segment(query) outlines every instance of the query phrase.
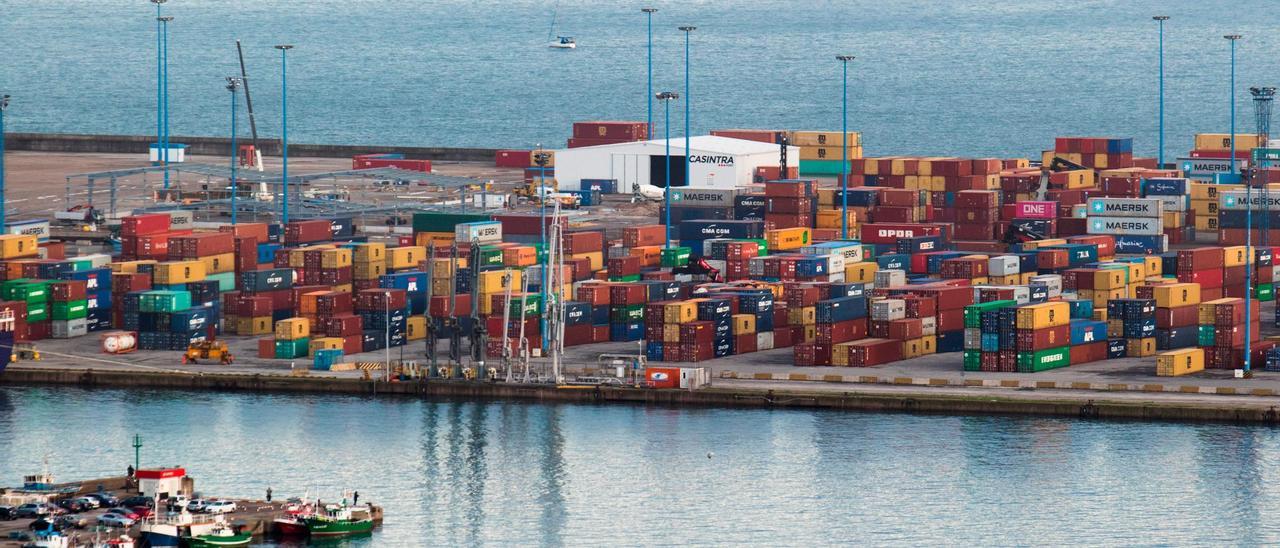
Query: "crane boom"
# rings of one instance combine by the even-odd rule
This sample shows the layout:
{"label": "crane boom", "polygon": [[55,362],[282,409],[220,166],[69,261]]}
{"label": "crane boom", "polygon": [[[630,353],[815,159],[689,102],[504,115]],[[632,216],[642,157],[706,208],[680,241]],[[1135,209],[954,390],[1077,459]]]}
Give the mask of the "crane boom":
{"label": "crane boom", "polygon": [[254,149],[255,159],[255,163],[259,171],[263,170],[261,158],[261,150],[258,141],[258,135],[256,129],[256,122],[250,94],[249,83],[240,40],[236,39],[236,43],[237,51],[242,75],[241,80],[243,87],[247,109],[251,130],[252,142]]}

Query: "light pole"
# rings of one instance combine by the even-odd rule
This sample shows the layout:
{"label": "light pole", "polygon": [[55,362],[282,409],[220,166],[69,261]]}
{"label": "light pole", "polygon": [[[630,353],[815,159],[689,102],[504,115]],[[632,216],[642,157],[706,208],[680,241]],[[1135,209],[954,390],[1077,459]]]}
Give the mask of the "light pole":
{"label": "light pole", "polygon": [[157,152],[159,152],[162,139],[162,47],[162,35],[160,18],[161,14],[161,5],[168,0],[149,0],[156,5],[156,121],[156,142]]}
{"label": "light pole", "polygon": [[[847,82],[848,63],[856,57],[849,55],[837,55],[836,57],[842,64],[842,164],[841,172],[842,204],[842,212],[841,223],[843,240],[848,240],[848,193],[848,177],[850,170],[848,159],[847,99],[848,81]],[[781,174],[784,179],[787,174]]]}
{"label": "light pole", "polygon": [[653,67],[652,14],[659,10],[656,8],[642,8],[641,11],[645,13],[647,17],[648,39],[648,79],[647,102],[648,120],[647,139],[653,139],[653,100],[654,96],[653,89]]}
{"label": "light pole", "polygon": [[[539,318],[541,341],[540,351],[545,352],[548,342],[548,337],[545,307],[547,296],[548,271],[549,261],[547,255],[546,203],[548,196],[545,185],[545,167],[550,159],[551,154],[543,150],[540,142],[534,155],[534,160],[539,169],[539,180],[538,191],[540,198],[540,208],[541,247],[539,251],[539,262],[542,266],[540,293],[544,310]],[[522,295],[522,309],[525,303]]]}
{"label": "light pole", "polygon": [[664,193],[665,225],[665,249],[671,249],[671,212],[670,208],[671,188],[670,136],[670,126],[669,122],[670,110],[670,101],[680,96],[674,92],[661,92],[655,96],[664,104],[664,124],[666,153],[665,158],[666,172]]}
{"label": "light pole", "polygon": [[4,123],[4,113],[8,108],[10,96],[6,94],[0,96],[0,231],[4,231],[5,223],[6,219],[5,214],[7,207],[5,196],[4,148],[4,140],[5,136]]}
{"label": "light pole", "polygon": [[1163,168],[1164,138],[1164,68],[1163,55],[1164,51],[1163,42],[1163,34],[1164,22],[1169,19],[1169,16],[1158,15],[1152,18],[1159,23],[1159,96],[1158,101],[1159,105],[1158,124],[1159,129],[1158,140],[1158,168]]}
{"label": "light pole", "polygon": [[173,20],[173,16],[163,16],[157,18],[162,28],[162,98],[162,111],[163,123],[161,151],[163,164],[165,168],[163,178],[163,185],[165,189],[170,187],[170,176],[168,168],[169,156],[169,111],[167,71],[167,23]]}
{"label": "light pole", "polygon": [[236,140],[237,136],[236,119],[237,93],[241,80],[237,77],[230,76],[226,78],[227,82],[227,90],[230,91],[231,99],[231,156],[230,167],[231,189],[231,221],[233,225],[237,225],[237,208],[236,204],[238,191],[237,168],[237,151]]}
{"label": "light pole", "polygon": [[1236,165],[1235,146],[1235,139],[1236,135],[1235,122],[1235,55],[1236,43],[1242,36],[1238,34],[1233,34],[1224,36],[1230,43],[1231,72],[1230,73],[1230,99],[1231,103],[1230,108],[1230,158],[1229,163],[1230,169],[1234,174]]}
{"label": "light pole", "polygon": [[697,29],[693,26],[682,26],[678,29],[686,33],[685,47],[685,87],[684,91],[685,103],[685,148],[684,152],[685,160],[685,169],[684,186],[689,187],[691,178],[690,121],[690,97],[689,93],[690,73],[690,54],[690,36],[692,31]]}
{"label": "light pole", "polygon": [[283,192],[282,209],[282,224],[288,224],[288,201],[289,197],[288,178],[288,151],[287,128],[287,51],[293,48],[293,45],[283,44],[274,47],[281,51],[281,71],[282,81],[281,86],[282,108],[282,185]]}

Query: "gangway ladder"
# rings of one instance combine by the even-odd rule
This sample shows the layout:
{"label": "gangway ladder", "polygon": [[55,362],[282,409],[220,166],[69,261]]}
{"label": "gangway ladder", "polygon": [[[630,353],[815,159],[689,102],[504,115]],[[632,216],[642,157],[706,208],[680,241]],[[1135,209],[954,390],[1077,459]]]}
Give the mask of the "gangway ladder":
{"label": "gangway ladder", "polygon": [[[486,365],[487,327],[480,317],[479,310],[479,298],[472,298],[470,314],[472,325],[472,329],[469,335],[472,365],[474,369],[476,380],[489,377]],[[480,243],[472,242],[470,248],[470,263],[473,267],[469,269],[472,295],[478,295],[479,275],[480,271],[478,267],[477,260],[480,254]]]}
{"label": "gangway ladder", "polygon": [[550,381],[556,384],[564,383],[562,367],[565,313],[562,292],[564,282],[563,225],[559,222],[561,218],[560,202],[556,201],[553,209],[548,237],[548,259],[545,267],[554,269],[546,275],[550,288],[542,288],[551,303],[543,303],[544,312],[547,316],[551,338],[550,343],[550,364],[551,368]]}
{"label": "gangway ladder", "polygon": [[[520,308],[520,321],[519,338],[517,344],[517,348],[523,368],[522,382],[527,383],[531,382],[530,371],[530,352],[529,343],[525,331],[526,307],[522,305]],[[522,284],[521,288],[522,300],[527,296],[528,284],[530,276],[522,276],[521,280]],[[508,309],[510,304],[508,301]]]}
{"label": "gangway ladder", "polygon": [[505,371],[505,382],[513,382],[513,369],[512,354],[509,336],[510,308],[512,296],[511,284],[512,276],[509,270],[504,273],[502,280],[505,294],[503,314],[503,325],[501,338],[502,346],[501,354]]}
{"label": "gangway ladder", "polygon": [[[456,302],[456,283],[450,285],[449,310],[446,327],[448,331],[449,341],[448,355],[450,362],[448,377],[461,378],[463,374],[461,355],[461,327],[457,317]],[[458,269],[457,252],[457,247],[455,243],[450,249],[450,271],[456,273]],[[474,295],[475,288],[471,288]]]}
{"label": "gangway ladder", "polygon": [[[437,357],[438,335],[435,322],[430,313],[430,304],[433,297],[435,254],[435,242],[430,241],[427,250],[427,264],[426,275],[427,279],[426,292],[427,307],[425,335],[425,356],[429,361],[429,375],[434,374],[437,366]],[[456,283],[451,275],[450,284]]]}

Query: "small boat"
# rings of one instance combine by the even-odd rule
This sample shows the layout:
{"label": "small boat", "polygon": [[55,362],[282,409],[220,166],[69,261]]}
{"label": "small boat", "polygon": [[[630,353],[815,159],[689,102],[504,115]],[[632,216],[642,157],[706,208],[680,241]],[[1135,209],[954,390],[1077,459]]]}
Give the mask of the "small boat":
{"label": "small boat", "polygon": [[306,523],[302,514],[290,514],[285,516],[279,517],[273,520],[274,531],[280,536],[287,537],[304,537],[308,535],[308,528]]}
{"label": "small boat", "polygon": [[345,505],[327,505],[322,513],[301,518],[306,525],[308,532],[311,536],[336,536],[360,534],[372,532],[373,522],[365,508],[352,508]]}
{"label": "small boat", "polygon": [[217,522],[207,527],[192,526],[192,535],[187,539],[187,545],[193,548],[204,548],[238,546],[248,546],[252,540],[252,533],[246,532],[240,533],[225,523]]}
{"label": "small boat", "polygon": [[89,544],[89,548],[135,548],[136,544],[132,538],[126,535],[121,535],[121,536],[104,540],[96,540]]}
{"label": "small boat", "polygon": [[567,36],[558,36],[556,40],[551,41],[548,47],[562,49],[576,49],[576,42],[575,38]]}
{"label": "small boat", "polygon": [[70,543],[69,538],[53,528],[52,523],[48,523],[47,528],[34,531],[34,539],[28,543],[22,544],[23,548],[69,548]]}
{"label": "small boat", "polygon": [[181,529],[192,524],[195,519],[192,515],[184,509],[180,512],[169,512],[162,517],[157,513],[141,522],[140,529],[141,536],[150,548],[175,548],[180,546],[182,535]]}

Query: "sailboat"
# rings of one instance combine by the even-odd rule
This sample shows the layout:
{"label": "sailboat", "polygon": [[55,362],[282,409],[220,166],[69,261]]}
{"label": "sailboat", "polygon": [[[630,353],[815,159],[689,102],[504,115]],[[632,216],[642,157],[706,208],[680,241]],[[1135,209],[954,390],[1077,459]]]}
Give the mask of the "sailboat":
{"label": "sailboat", "polygon": [[568,36],[558,36],[554,35],[556,15],[558,8],[558,1],[556,7],[553,11],[552,23],[548,35],[548,47],[558,49],[576,49],[576,41],[574,37]]}

